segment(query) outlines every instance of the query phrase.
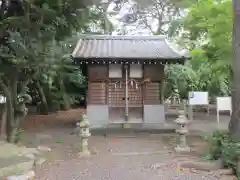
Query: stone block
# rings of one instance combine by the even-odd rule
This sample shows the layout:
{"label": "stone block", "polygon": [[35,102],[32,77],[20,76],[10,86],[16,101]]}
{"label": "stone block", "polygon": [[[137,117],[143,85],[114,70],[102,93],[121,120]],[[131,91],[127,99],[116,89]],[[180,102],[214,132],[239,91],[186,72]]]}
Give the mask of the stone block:
{"label": "stone block", "polygon": [[183,147],[177,146],[176,148],[175,146],[175,151],[179,153],[186,152],[190,152],[191,151],[190,147],[187,146]]}
{"label": "stone block", "polygon": [[218,179],[221,180],[238,180],[238,178],[236,176],[232,175],[226,175],[222,176]]}
{"label": "stone block", "polygon": [[21,175],[10,176],[5,179],[7,180],[31,180],[35,178],[35,172],[34,171],[30,171],[26,173]]}
{"label": "stone block", "polygon": [[214,172],[214,173],[220,176],[225,175],[233,175],[234,173],[232,169],[220,169]]}
{"label": "stone block", "polygon": [[197,170],[206,171],[216,171],[220,169],[222,169],[223,165],[222,160],[215,160],[217,161],[206,162],[192,161],[188,161],[180,162],[178,165],[178,167],[185,168],[190,168],[188,169],[192,168]]}
{"label": "stone block", "polygon": [[44,152],[51,152],[51,148],[44,146],[38,146],[37,150]]}
{"label": "stone block", "polygon": [[29,158],[23,157],[11,157],[13,158],[1,159],[0,160],[0,177],[5,177],[10,175],[17,174],[29,171],[33,168],[34,162],[34,160],[30,160]]}

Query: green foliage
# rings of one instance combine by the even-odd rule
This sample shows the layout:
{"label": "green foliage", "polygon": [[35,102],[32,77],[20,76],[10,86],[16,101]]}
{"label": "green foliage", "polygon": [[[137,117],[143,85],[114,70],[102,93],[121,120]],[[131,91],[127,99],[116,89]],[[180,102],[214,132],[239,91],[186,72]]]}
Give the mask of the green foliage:
{"label": "green foliage", "polygon": [[[78,39],[78,36],[74,34],[73,36],[62,41],[57,42],[53,41],[52,45],[50,46],[45,58],[48,58],[47,62],[44,67],[40,68],[41,72],[35,78],[36,81],[40,81],[44,91],[44,94],[47,95],[48,93],[48,100],[50,97],[51,101],[48,101],[49,105],[53,103],[55,104],[54,107],[58,106],[59,107],[64,107],[65,103],[63,97],[67,95],[69,100],[68,100],[71,105],[77,103],[82,96],[84,96],[84,93],[82,89],[85,89],[85,78],[82,73],[82,70],[78,67],[72,64],[72,60],[70,54],[73,50],[74,45]],[[40,97],[39,92],[35,91],[37,89],[32,89],[32,95]],[[41,99],[37,100],[41,102]]]}
{"label": "green foliage", "polygon": [[208,136],[205,136],[204,139],[208,142],[210,146],[209,147],[209,151],[207,155],[206,154],[206,159],[212,160],[216,160],[222,157],[222,147],[224,143],[225,142],[229,142],[230,138],[229,133],[228,131],[223,131],[218,130],[214,131],[212,135]]}
{"label": "green foliage", "polygon": [[167,68],[166,75],[167,84],[165,97],[169,97],[173,88],[178,89],[182,98],[186,97],[188,91],[208,91],[212,97],[217,96],[225,96],[230,95],[231,81],[231,65],[232,41],[232,1],[228,0],[217,1],[215,0],[201,0],[196,3],[192,3],[189,9],[189,11],[186,17],[182,19],[174,21],[172,23],[169,30],[170,35],[174,35],[174,32],[176,36],[182,35],[178,43],[190,49],[192,59],[186,62],[184,66],[180,65],[172,65]]}
{"label": "green foliage", "polygon": [[205,158],[209,160],[216,160],[220,158],[222,158],[224,165],[227,168],[232,168],[236,173],[237,163],[238,159],[239,161],[240,153],[240,141],[233,140],[231,137],[230,133],[227,131],[223,131],[217,130],[210,136],[205,137],[205,140],[207,140],[209,144],[209,148],[208,153],[207,153]]}
{"label": "green foliage", "polygon": [[206,41],[211,46],[216,48],[215,54],[221,57],[229,58],[229,56],[231,53],[232,31],[232,1],[228,0],[221,1],[211,0],[201,0],[199,3],[192,5],[188,14],[184,22],[184,28],[189,32],[187,37],[191,40]]}
{"label": "green foliage", "polygon": [[[52,86],[59,89],[63,95],[65,103],[68,98],[65,87],[68,85],[67,82],[78,84],[82,84],[84,81],[83,75],[79,73],[77,69],[69,66],[71,49],[69,43],[76,43],[77,40],[74,32],[83,32],[89,29],[89,24],[93,21],[93,16],[89,7],[90,3],[84,0],[59,0],[55,1],[49,0],[27,0],[17,1],[7,0],[0,3],[0,21],[1,27],[0,32],[0,88],[6,97],[8,104],[8,111],[7,121],[8,137],[12,136],[13,129],[16,129],[19,124],[18,111],[18,94],[26,94],[26,86],[34,82],[38,82],[38,88],[41,95],[42,101],[41,105],[46,104],[46,98],[44,98],[44,89],[50,95]],[[51,102],[51,97],[47,100]],[[14,139],[9,137],[9,140]]]}
{"label": "green foliage", "polygon": [[15,141],[15,143],[17,143],[23,140],[24,136],[23,135],[24,130],[23,129],[19,129],[16,134]]}
{"label": "green foliage", "polygon": [[166,84],[165,97],[169,97],[174,89],[178,89],[180,94],[180,98],[186,98],[189,91],[208,91],[211,96],[224,95],[229,95],[230,91],[229,72],[229,67],[224,66],[221,61],[217,61],[213,65],[207,56],[205,51],[201,49],[194,49],[191,53],[191,60],[189,60],[183,65],[171,65],[167,67],[165,72],[166,74]]}

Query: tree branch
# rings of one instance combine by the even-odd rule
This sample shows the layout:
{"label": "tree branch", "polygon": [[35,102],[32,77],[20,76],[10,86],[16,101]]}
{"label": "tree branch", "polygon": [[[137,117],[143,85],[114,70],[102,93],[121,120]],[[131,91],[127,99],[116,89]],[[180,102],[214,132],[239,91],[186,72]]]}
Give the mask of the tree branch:
{"label": "tree branch", "polygon": [[155,33],[152,29],[151,25],[148,24],[147,19],[148,18],[143,18],[142,21],[146,27],[147,28],[150,30],[153,35]]}
{"label": "tree branch", "polygon": [[2,1],[0,9],[0,20],[2,21],[4,18],[4,14],[6,6],[6,0],[2,0],[1,3]]}

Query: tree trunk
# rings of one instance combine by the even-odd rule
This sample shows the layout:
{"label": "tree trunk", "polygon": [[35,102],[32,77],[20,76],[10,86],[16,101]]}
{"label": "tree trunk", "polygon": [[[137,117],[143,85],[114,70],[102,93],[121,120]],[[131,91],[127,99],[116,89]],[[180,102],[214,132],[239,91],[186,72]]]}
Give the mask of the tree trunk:
{"label": "tree trunk", "polygon": [[[14,142],[14,133],[13,129],[14,125],[14,106],[13,104],[16,100],[13,99],[12,93],[16,91],[13,90],[13,88],[10,88],[0,80],[0,85],[3,90],[4,94],[6,97],[6,129],[7,141],[10,142]],[[13,86],[11,87],[15,87],[17,86]],[[16,97],[18,96],[13,96]],[[13,85],[12,83],[11,85]]]}
{"label": "tree trunk", "polygon": [[60,89],[61,93],[62,91],[62,96],[64,104],[63,105],[64,110],[69,110],[71,107],[70,99],[67,93],[66,92],[65,86],[63,81],[61,78],[59,81]]}
{"label": "tree trunk", "polygon": [[104,13],[104,34],[112,34],[113,28],[111,23],[108,19],[106,13]]}
{"label": "tree trunk", "polygon": [[0,134],[1,137],[5,137],[6,135],[6,118],[7,112],[6,105],[4,105],[2,113],[1,122],[1,136]]}
{"label": "tree trunk", "polygon": [[63,105],[64,110],[68,110],[72,108],[71,107],[70,99],[67,93],[65,93],[67,92],[63,93],[63,99],[64,105],[63,103],[64,107]]}
{"label": "tree trunk", "polygon": [[238,0],[233,0],[233,12],[234,10],[233,17],[233,41],[232,39],[233,57],[232,67],[233,73],[233,78],[232,97],[232,114],[231,119],[229,125],[229,129],[232,136],[236,138],[240,138],[240,85],[239,81],[240,77],[240,31],[240,1]]}
{"label": "tree trunk", "polygon": [[[6,132],[7,138],[6,140],[11,143],[14,143],[16,139],[16,135],[17,135],[19,131],[20,121],[26,115],[25,106],[24,102],[23,102],[20,104],[18,100],[18,73],[12,73],[7,80],[7,82],[5,82],[0,79],[0,86],[2,89],[6,98],[6,106],[5,104],[6,110]],[[23,104],[24,108],[21,109],[21,104]],[[24,91],[20,93],[24,93]]]}
{"label": "tree trunk", "polygon": [[43,89],[39,81],[37,81],[35,82],[37,90],[39,94],[41,102],[40,108],[40,112],[43,114],[48,114],[49,110],[48,103]]}
{"label": "tree trunk", "polygon": [[9,91],[9,93],[6,98],[6,105],[7,109],[6,120],[6,127],[7,141],[11,143],[13,143],[15,140],[16,131],[15,122],[14,108],[13,101],[13,97],[11,93]]}

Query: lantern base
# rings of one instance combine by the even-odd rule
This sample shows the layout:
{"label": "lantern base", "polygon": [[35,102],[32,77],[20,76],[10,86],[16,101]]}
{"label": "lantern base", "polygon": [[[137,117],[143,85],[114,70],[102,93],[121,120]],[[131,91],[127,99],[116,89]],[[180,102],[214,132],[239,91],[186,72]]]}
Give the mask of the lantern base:
{"label": "lantern base", "polygon": [[84,152],[79,152],[78,155],[80,157],[84,157],[92,155],[91,154],[91,152],[90,151],[86,151]]}
{"label": "lantern base", "polygon": [[131,124],[127,123],[123,123],[125,124],[122,124],[122,128],[124,129],[128,129],[131,128]]}

